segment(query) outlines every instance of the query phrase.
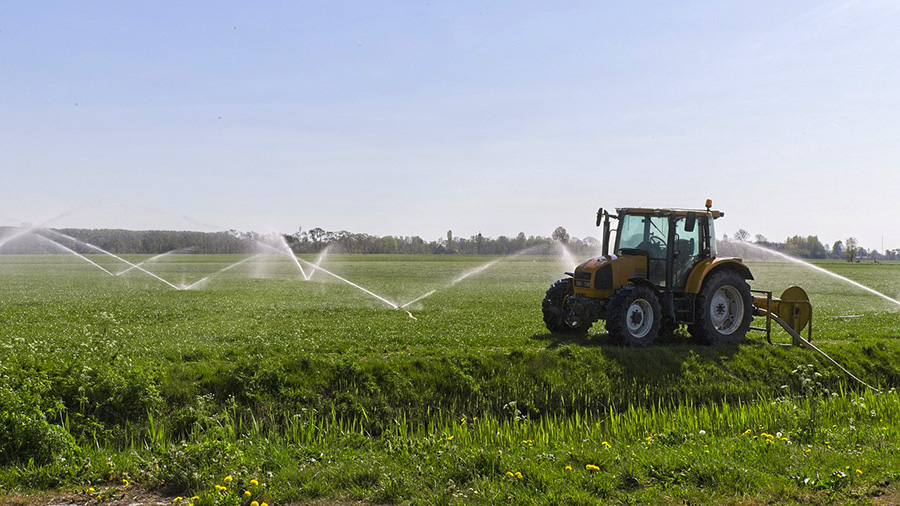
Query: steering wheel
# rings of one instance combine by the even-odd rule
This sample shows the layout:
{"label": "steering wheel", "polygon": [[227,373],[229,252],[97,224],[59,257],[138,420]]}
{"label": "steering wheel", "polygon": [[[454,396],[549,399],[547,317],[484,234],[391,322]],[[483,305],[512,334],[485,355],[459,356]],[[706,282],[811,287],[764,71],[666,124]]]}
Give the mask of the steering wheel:
{"label": "steering wheel", "polygon": [[652,257],[658,258],[660,256],[665,256],[666,245],[664,240],[657,236],[651,236],[648,240],[641,243],[638,248],[646,251]]}

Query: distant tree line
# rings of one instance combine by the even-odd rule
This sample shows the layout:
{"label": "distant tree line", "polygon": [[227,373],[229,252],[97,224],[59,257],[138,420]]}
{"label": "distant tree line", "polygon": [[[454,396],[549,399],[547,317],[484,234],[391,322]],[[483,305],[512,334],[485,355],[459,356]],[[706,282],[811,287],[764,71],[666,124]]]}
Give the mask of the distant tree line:
{"label": "distant tree line", "polygon": [[[119,229],[46,229],[21,234],[19,229],[8,227],[0,227],[0,241],[5,237],[14,237],[0,247],[0,253],[55,253],[64,252],[66,248],[81,254],[94,253],[98,251],[87,245],[92,245],[115,254],[160,254],[173,251],[188,253],[247,253],[254,250],[246,234],[231,232],[205,232],[152,230],[138,231]],[[67,239],[65,235],[76,240]]]}
{"label": "distant tree line", "polygon": [[[874,249],[868,250],[858,245],[858,240],[854,237],[850,237],[845,240],[837,240],[829,247],[823,244],[817,236],[802,236],[796,235],[788,238],[783,242],[770,242],[764,236],[756,234],[754,244],[799,258],[812,259],[841,259],[852,262],[864,259],[879,260],[900,260],[900,249],[887,250],[880,252]],[[750,242],[750,234],[745,230],[741,229],[734,233],[732,240],[739,242]],[[728,235],[723,238],[728,241]]]}
{"label": "distant tree line", "polygon": [[[570,237],[563,227],[558,227],[550,237],[528,236],[521,232],[515,236],[486,237],[480,233],[468,237],[456,236],[449,230],[444,238],[427,241],[418,236],[381,236],[343,231],[327,231],[319,227],[284,235],[237,231],[217,232],[166,231],[160,230],[135,231],[120,229],[52,229],[34,232],[47,239],[40,239],[30,232],[3,244],[0,253],[59,253],[65,251],[61,246],[83,254],[96,252],[89,244],[116,254],[160,254],[170,252],[222,254],[249,253],[271,249],[259,244],[285,244],[296,253],[317,253],[327,248],[334,253],[375,254],[418,254],[507,255],[521,252],[539,254],[554,252],[562,244],[574,254],[593,255],[599,252],[599,241],[595,238],[578,239]],[[17,234],[19,230],[11,227],[0,227],[0,239]],[[71,237],[77,241],[66,240],[60,234]]]}
{"label": "distant tree line", "polygon": [[512,237],[502,235],[495,238],[485,236],[480,233],[466,237],[453,235],[452,230],[448,230],[445,237],[435,240],[427,241],[418,236],[380,236],[342,231],[334,232],[316,228],[306,231],[302,229],[284,237],[292,250],[298,253],[316,253],[328,246],[331,252],[366,254],[453,254],[476,255],[503,255],[525,252],[537,254],[547,253],[560,244],[565,245],[571,252],[581,254],[595,254],[599,248],[599,240],[590,237],[585,239],[570,238],[563,227],[559,227],[551,237],[537,236],[527,236],[522,232]]}
{"label": "distant tree line", "polygon": [[[296,253],[318,253],[326,248],[335,253],[372,254],[424,254],[505,255],[523,252],[533,254],[556,253],[563,244],[573,255],[592,256],[599,254],[600,242],[596,237],[579,238],[570,236],[564,227],[557,227],[549,237],[528,235],[522,232],[514,236],[487,237],[479,233],[466,237],[456,235],[449,229],[444,237],[428,241],[418,236],[380,236],[344,231],[327,231],[319,227],[284,235],[231,230],[226,232],[206,232],[151,230],[139,231],[119,229],[64,229],[37,231],[49,240],[36,238],[30,233],[4,243],[2,239],[16,235],[19,229],[0,226],[0,253],[51,253],[64,251],[56,242],[79,253],[96,252],[85,244],[94,245],[116,254],[160,254],[175,251],[186,253],[243,254],[267,250],[259,244],[283,243]],[[773,242],[758,234],[751,243],[751,234],[741,228],[729,239],[726,235],[719,246],[720,254],[729,255],[729,242],[750,243],[800,258],[815,259],[843,259],[852,262],[864,259],[881,260],[900,260],[900,249],[881,251],[862,248],[854,237],[836,241],[829,247],[823,244],[817,236],[792,236],[781,242]],[[75,243],[54,232],[75,238]]]}

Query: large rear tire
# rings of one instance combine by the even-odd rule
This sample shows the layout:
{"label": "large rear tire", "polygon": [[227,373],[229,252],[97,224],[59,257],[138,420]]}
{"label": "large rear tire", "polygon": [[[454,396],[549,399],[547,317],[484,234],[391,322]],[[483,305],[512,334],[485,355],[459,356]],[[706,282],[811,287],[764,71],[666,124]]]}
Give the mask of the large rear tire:
{"label": "large rear tire", "polygon": [[648,287],[629,284],[619,289],[610,300],[607,307],[606,329],[614,342],[631,347],[646,347],[651,345],[659,333],[662,318],[660,302],[655,292]]}
{"label": "large rear tire", "polygon": [[574,294],[573,278],[563,278],[553,283],[547,291],[545,297],[542,302],[543,319],[547,329],[553,333],[578,334],[586,334],[594,322],[588,321],[579,321],[574,327],[566,320],[570,310],[568,303],[569,296]]}
{"label": "large rear tire", "polygon": [[735,344],[744,340],[752,321],[752,307],[753,301],[749,285],[739,273],[731,270],[723,270],[711,274],[704,283],[698,295],[696,302],[697,313],[695,323],[689,327],[689,333],[700,343],[709,345],[724,344]]}

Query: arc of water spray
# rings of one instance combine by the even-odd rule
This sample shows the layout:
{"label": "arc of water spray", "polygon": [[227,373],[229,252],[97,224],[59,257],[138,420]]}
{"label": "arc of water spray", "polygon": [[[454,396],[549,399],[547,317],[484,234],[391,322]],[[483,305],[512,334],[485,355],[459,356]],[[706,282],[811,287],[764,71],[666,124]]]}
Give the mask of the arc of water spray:
{"label": "arc of water spray", "polygon": [[280,243],[284,248],[285,251],[283,253],[287,255],[292,259],[304,278],[304,279],[308,281],[312,275],[307,275],[299,261],[297,256],[293,252],[282,234],[278,234],[280,239]]}
{"label": "arc of water spray", "polygon": [[257,254],[239,261],[228,266],[195,282],[191,284],[184,287],[183,290],[190,290],[204,282],[216,276],[237,266],[254,259],[262,255],[263,254]]}
{"label": "arc of water spray", "polygon": [[742,243],[745,245],[766,252],[775,254],[792,262],[801,264],[810,268],[846,282],[856,287],[869,292],[895,304],[900,306],[900,301],[892,298],[880,292],[862,284],[823,268],[813,264],[793,257],[784,253],[757,245],[750,243]]}
{"label": "arc of water spray", "polygon": [[146,263],[149,263],[176,252],[181,250],[176,249],[152,257],[142,261],[119,272],[114,275],[119,276],[137,268],[138,268]]}
{"label": "arc of water spray", "polygon": [[[355,283],[332,272],[324,268],[319,265],[323,257],[321,254],[316,263],[313,263],[298,257],[292,252],[288,253],[263,242],[257,243],[281,254],[289,255],[298,267],[305,280],[308,281],[311,277],[315,270],[319,270],[369,295],[384,303],[394,309],[401,310],[403,308],[397,304]],[[301,262],[305,264],[313,269],[308,276],[302,267]],[[413,319],[417,319],[408,311],[406,311],[407,315]],[[282,235],[282,240],[285,248],[289,249]]]}
{"label": "arc of water spray", "polygon": [[139,270],[166,284],[176,290],[182,290],[178,286],[151,272],[137,265],[130,262],[119,256],[105,250],[97,246],[74,238],[60,232],[49,229],[41,229],[43,230],[57,235],[63,237],[76,243],[78,243],[112,257],[129,265],[134,268]]}
{"label": "arc of water spray", "polygon": [[317,269],[324,270],[320,268],[320,265],[328,251],[331,245],[328,246],[320,252],[315,262],[311,263],[304,260],[311,268],[310,272],[308,273],[304,270],[297,257],[290,248],[283,236],[281,236],[281,245],[285,248],[283,249],[277,248],[264,242],[257,241],[257,244],[261,245],[283,255],[290,257],[306,281],[310,280]]}
{"label": "arc of water spray", "polygon": [[305,280],[309,281],[311,274],[308,276],[294,253],[290,249],[285,239],[279,234],[281,239],[281,243],[284,247],[284,249],[278,248],[261,241],[255,241],[257,244],[274,251],[279,254],[287,256],[291,258]]}
{"label": "arc of water spray", "polygon": [[364,292],[388,305],[394,309],[402,309],[402,307],[391,301],[369,290],[334,273],[320,266],[316,266],[311,262],[294,256],[294,258],[310,266],[314,266],[319,270],[339,280]]}
{"label": "arc of water spray", "polygon": [[22,236],[35,231],[35,230],[42,229],[51,223],[59,219],[69,215],[80,208],[76,208],[64,212],[45,221],[40,224],[26,227],[20,227],[17,232],[11,234],[7,237],[0,238],[0,249],[8,242]]}
{"label": "arc of water spray", "polygon": [[556,243],[560,250],[560,255],[567,268],[575,268],[579,263],[570,250],[566,246],[563,242],[558,241]]}
{"label": "arc of water spray", "polygon": [[56,246],[64,250],[69,253],[73,254],[112,276],[115,276],[115,274],[93,261],[89,259],[83,255],[66,246],[41,235],[35,234],[35,236]]}
{"label": "arc of water spray", "polygon": [[467,271],[441,288],[432,290],[402,305],[397,309],[403,309],[432,295],[438,291],[444,289],[449,288],[455,285],[469,277],[482,272],[501,262],[533,251],[543,246],[535,246],[517,252],[511,255],[498,258],[482,265]]}
{"label": "arc of water spray", "polygon": [[[506,259],[508,257],[503,257],[494,260],[470,270],[466,272],[450,282],[445,286],[440,289],[444,289],[451,287],[471,276],[484,271],[496,264]],[[430,296],[437,292],[439,289],[434,289],[400,306],[400,308],[405,308]],[[517,252],[514,256],[521,254]]]}

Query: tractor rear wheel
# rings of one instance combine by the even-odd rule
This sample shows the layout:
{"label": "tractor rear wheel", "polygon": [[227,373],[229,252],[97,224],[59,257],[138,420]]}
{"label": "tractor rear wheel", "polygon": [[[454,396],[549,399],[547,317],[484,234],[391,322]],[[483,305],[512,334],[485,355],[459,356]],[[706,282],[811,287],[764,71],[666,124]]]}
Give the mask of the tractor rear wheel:
{"label": "tractor rear wheel", "polygon": [[630,284],[619,289],[610,299],[607,308],[606,329],[614,342],[631,347],[645,347],[651,345],[659,333],[662,318],[660,302],[655,292],[648,287]]}
{"label": "tractor rear wheel", "polygon": [[570,311],[568,300],[570,295],[574,294],[573,278],[563,278],[553,283],[547,291],[542,303],[543,319],[548,330],[553,333],[580,334],[586,334],[594,322],[588,321],[577,321],[573,324],[567,319]]}
{"label": "tractor rear wheel", "polygon": [[696,313],[695,323],[689,327],[689,331],[696,340],[703,344],[734,344],[744,340],[752,321],[752,296],[749,285],[739,273],[731,270],[723,270],[710,275],[704,283],[696,300]]}

